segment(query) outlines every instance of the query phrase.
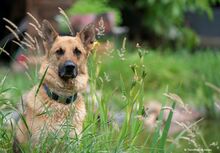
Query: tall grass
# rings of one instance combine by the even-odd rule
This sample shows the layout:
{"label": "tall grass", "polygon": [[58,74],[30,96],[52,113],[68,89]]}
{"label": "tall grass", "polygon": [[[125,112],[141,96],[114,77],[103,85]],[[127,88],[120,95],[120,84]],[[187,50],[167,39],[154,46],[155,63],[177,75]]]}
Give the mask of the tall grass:
{"label": "tall grass", "polygon": [[[158,72],[163,68],[175,70],[175,75],[181,77],[181,75],[188,77],[183,79],[189,80],[193,76],[188,76],[189,73],[187,69],[190,62],[182,66],[177,65],[173,66],[165,63],[174,60],[172,58],[179,59],[180,55],[174,55],[170,57],[164,55],[165,62],[153,60],[162,58],[160,54],[148,53],[145,50],[138,48],[136,54],[130,54],[124,49],[115,51],[112,56],[108,56],[104,57],[94,53],[91,57],[88,64],[89,68],[90,78],[89,82],[90,86],[90,92],[84,94],[87,110],[87,115],[81,138],[77,137],[73,138],[68,137],[69,130],[73,128],[67,123],[62,127],[66,133],[63,137],[59,137],[58,133],[52,133],[48,136],[45,136],[42,130],[42,142],[35,148],[31,147],[31,143],[24,147],[24,152],[56,152],[144,152],[172,152],[176,150],[176,144],[181,144],[182,141],[196,142],[193,148],[205,148],[209,149],[209,145],[201,132],[195,135],[191,138],[186,135],[194,133],[193,129],[200,122],[196,122],[186,127],[181,133],[174,137],[171,144],[167,135],[170,126],[173,112],[175,109],[175,101],[166,97],[162,98],[161,102],[165,105],[171,105],[172,109],[167,120],[163,126],[163,111],[161,111],[154,133],[149,133],[147,129],[143,126],[143,122],[136,117],[143,114],[143,105],[148,94],[149,90],[149,86],[153,88],[154,83],[150,81],[149,77],[155,76],[159,81],[158,77],[167,77],[163,73],[159,74],[163,76],[156,76]],[[36,77],[35,70],[29,73],[33,79],[33,82],[25,83],[27,79],[25,79],[26,75],[18,75],[6,70],[1,73],[0,96],[1,110],[0,119],[1,137],[0,142],[1,152],[10,152],[14,133],[12,129],[5,126],[4,121],[7,115],[5,108],[9,108],[17,101],[19,101],[24,89],[30,89],[34,82],[40,84],[41,80],[36,81],[34,78]],[[115,120],[121,114],[117,112],[125,112],[124,119],[119,123]],[[163,92],[170,92],[174,87],[168,80],[169,90],[164,88]],[[152,72],[153,63],[159,64],[162,67]],[[192,61],[200,59],[199,55],[193,55]],[[155,97],[163,97],[160,90]],[[199,67],[199,73],[203,73],[203,69]],[[182,56],[183,59],[190,58],[187,56]],[[180,93],[185,91],[179,87]],[[207,53],[207,57],[212,53]],[[213,98],[211,93],[209,98]],[[174,82],[179,80],[172,79]],[[165,81],[158,83],[163,84]],[[180,59],[177,63],[181,63]],[[171,79],[174,76],[170,75]],[[205,85],[206,87],[210,88],[209,86]],[[198,141],[202,143],[197,144]],[[215,58],[210,55],[210,57]],[[197,96],[194,100],[198,98]]]}
{"label": "tall grass", "polygon": [[[81,138],[77,137],[73,138],[68,137],[69,132],[72,128],[67,122],[62,128],[65,132],[65,136],[59,137],[58,132],[51,133],[48,135],[44,135],[44,131],[42,129],[41,143],[34,148],[31,146],[31,142],[22,148],[24,152],[48,152],[48,150],[51,152],[144,152],[149,151],[148,144],[148,140],[143,144],[140,143],[140,138],[143,134],[145,130],[143,126],[143,122],[136,117],[142,114],[143,110],[144,96],[144,90],[146,75],[146,67],[144,64],[144,59],[146,52],[145,50],[139,48],[136,55],[139,59],[136,63],[131,63],[122,68],[132,72],[130,81],[119,72],[116,78],[118,81],[118,85],[111,91],[105,91],[105,88],[111,84],[112,77],[108,78],[109,71],[103,75],[101,74],[102,68],[102,57],[95,53],[89,60],[90,86],[90,93],[85,94],[87,107],[87,115]],[[4,120],[7,114],[2,110],[0,121],[1,125],[1,147],[2,151],[6,152],[11,150],[14,131],[13,132],[14,127],[8,129],[5,127]],[[111,110],[113,97],[117,96],[120,95],[119,99],[123,106],[121,111],[126,113],[121,123],[116,122],[117,113],[114,114],[114,109]],[[165,143],[167,138],[167,134],[172,116],[172,110],[171,112],[159,144],[154,143],[153,148],[150,148],[151,151],[165,151]],[[127,62],[126,56],[127,56],[125,47],[121,50],[118,50],[116,55],[113,58],[117,59],[119,63]],[[4,88],[5,81],[7,81],[7,75],[2,78],[0,86],[1,104],[4,102],[4,93],[8,92],[11,88]],[[157,133],[155,139],[157,141],[159,140],[160,134]],[[43,79],[38,80],[40,85]],[[98,94],[99,91],[102,94]],[[4,103],[8,105],[10,104]]]}
{"label": "tall grass", "polygon": [[[220,57],[219,53],[214,53],[210,50],[203,51],[199,51],[195,54],[181,53],[182,52],[174,53],[159,53],[151,49],[144,59],[144,63],[147,67],[147,77],[145,80],[145,98],[150,100],[155,99],[162,101],[162,96],[168,85],[170,91],[179,95],[183,98],[185,102],[200,107],[205,108],[206,112],[210,118],[218,118],[219,116],[216,112],[214,107],[216,93],[212,90],[206,84],[207,82],[220,87],[220,82],[219,80],[220,74],[216,67],[220,67]],[[117,68],[117,65],[121,65],[121,67],[125,67],[131,63],[136,62],[139,58],[133,54],[128,57],[124,63],[121,63],[117,60],[113,60],[110,58],[106,58],[103,64],[103,70],[107,71],[111,71],[112,67]],[[132,72],[127,69],[122,68],[120,71],[123,77],[125,77],[130,80]],[[113,79],[110,85],[106,90],[110,89],[118,84],[117,79]],[[111,74],[112,78],[114,78],[118,75],[118,71],[112,71]]]}

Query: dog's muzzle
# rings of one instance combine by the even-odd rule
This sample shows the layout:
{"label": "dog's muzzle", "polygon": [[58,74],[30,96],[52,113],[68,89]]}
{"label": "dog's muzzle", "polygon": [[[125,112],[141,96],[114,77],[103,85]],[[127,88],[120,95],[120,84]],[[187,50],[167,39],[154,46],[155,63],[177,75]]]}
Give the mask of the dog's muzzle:
{"label": "dog's muzzle", "polygon": [[67,61],[61,66],[59,66],[59,71],[58,69],[59,73],[58,71],[60,77],[65,80],[73,78],[76,78],[77,74],[78,74],[77,65],[71,61],[69,60]]}

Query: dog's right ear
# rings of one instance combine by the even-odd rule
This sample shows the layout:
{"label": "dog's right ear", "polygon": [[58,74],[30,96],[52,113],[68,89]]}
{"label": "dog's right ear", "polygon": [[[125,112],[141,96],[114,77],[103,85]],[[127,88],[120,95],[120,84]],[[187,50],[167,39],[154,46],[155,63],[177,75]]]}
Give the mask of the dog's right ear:
{"label": "dog's right ear", "polygon": [[57,33],[49,22],[50,21],[44,20],[43,19],[42,28],[42,32],[44,41],[47,43],[47,46],[50,47],[46,49],[50,49],[50,48],[54,42],[58,35],[58,33]]}

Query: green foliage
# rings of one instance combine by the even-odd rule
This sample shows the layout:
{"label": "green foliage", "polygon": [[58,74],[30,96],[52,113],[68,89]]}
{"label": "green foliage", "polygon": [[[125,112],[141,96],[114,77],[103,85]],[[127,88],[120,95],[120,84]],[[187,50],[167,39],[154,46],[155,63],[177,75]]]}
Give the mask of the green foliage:
{"label": "green foliage", "polygon": [[[210,18],[212,18],[212,10],[211,6],[220,0],[132,0],[124,1],[112,0],[114,1],[109,1],[111,5],[118,8],[123,10],[127,10],[127,13],[133,14],[135,16],[140,20],[140,27],[138,27],[138,23],[135,28],[142,28],[140,33],[137,33],[140,35],[144,32],[152,37],[156,37],[161,40],[166,43],[170,41],[175,41],[176,47],[180,47],[191,48],[198,43],[198,39],[193,31],[189,29],[185,26],[185,14],[187,11],[201,13],[207,13]],[[131,18],[127,18],[123,20],[131,20],[131,22],[135,19]]]}
{"label": "green foliage", "polygon": [[[123,19],[125,22],[129,21],[134,25],[124,25],[129,27],[131,33],[133,27],[140,30],[134,30],[135,34],[134,35],[142,39],[142,35],[150,35],[150,38],[157,41],[160,40],[155,44],[162,45],[171,45],[178,48],[180,47],[189,48],[193,48],[200,42],[195,32],[187,27],[186,28],[185,21],[185,12],[195,12],[199,14],[203,14],[206,13],[211,20],[213,18],[212,9],[212,5],[220,1],[218,0],[156,0],[130,0],[126,1],[120,0],[77,0],[73,5],[68,11],[68,15],[84,14],[93,13],[100,14],[112,11],[116,14],[116,22],[119,24],[122,20],[122,15],[121,11],[126,10],[130,15]],[[137,17],[136,22],[133,22],[134,18],[132,17]],[[141,39],[137,41],[142,41]]]}
{"label": "green foliage", "polygon": [[110,12],[114,12],[116,19],[116,23],[120,23],[121,21],[120,11],[117,9],[108,5],[106,0],[77,0],[69,10],[67,11],[69,15],[76,15],[81,14],[79,15],[92,13],[99,14]]}

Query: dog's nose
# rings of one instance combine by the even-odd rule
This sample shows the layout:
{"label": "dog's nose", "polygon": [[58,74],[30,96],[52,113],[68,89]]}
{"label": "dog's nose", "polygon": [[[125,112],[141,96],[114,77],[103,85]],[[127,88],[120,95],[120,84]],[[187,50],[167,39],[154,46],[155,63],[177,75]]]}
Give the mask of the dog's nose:
{"label": "dog's nose", "polygon": [[70,74],[72,74],[73,73],[75,68],[76,68],[76,65],[71,61],[66,61],[64,64],[65,73]]}
{"label": "dog's nose", "polygon": [[63,64],[63,65],[59,67],[59,76],[64,79],[75,78],[77,75],[78,74],[77,69],[77,65],[71,61],[69,60],[67,61]]}

